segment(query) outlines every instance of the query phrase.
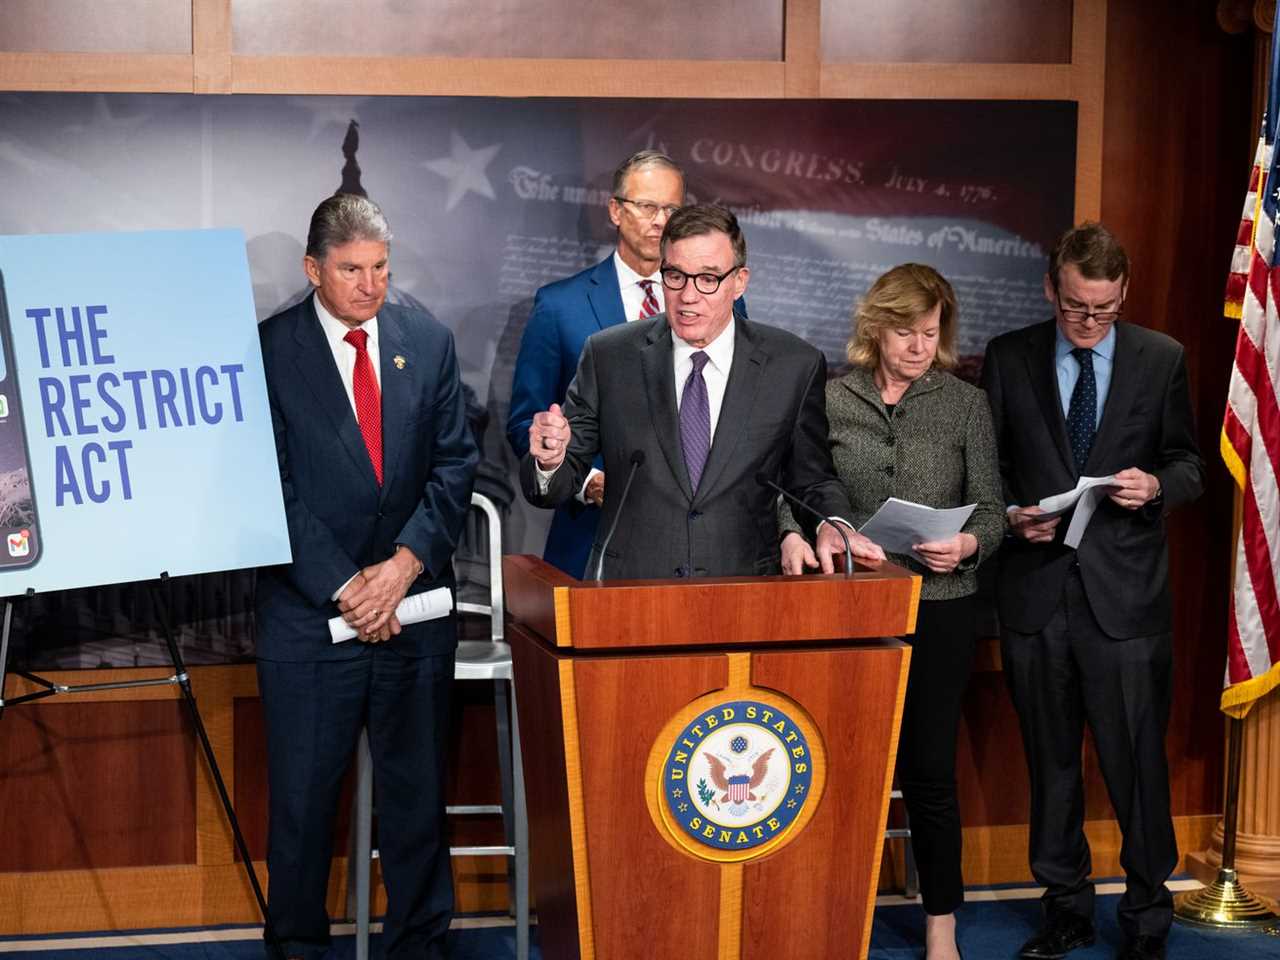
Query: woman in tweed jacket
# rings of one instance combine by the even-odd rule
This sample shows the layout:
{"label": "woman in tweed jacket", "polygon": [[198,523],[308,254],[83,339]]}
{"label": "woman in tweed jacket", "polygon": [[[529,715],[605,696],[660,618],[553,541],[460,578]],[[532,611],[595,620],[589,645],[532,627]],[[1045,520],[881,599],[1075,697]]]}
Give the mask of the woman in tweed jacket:
{"label": "woman in tweed jacket", "polygon": [[[847,352],[854,370],[826,386],[832,457],[855,510],[850,522],[859,527],[891,496],[939,508],[977,504],[961,533],[950,540],[916,545],[916,556],[890,555],[890,559],[923,575],[916,633],[906,639],[914,646],[898,751],[897,774],[909,815],[926,919],[926,956],[931,960],[952,960],[957,957],[954,910],[962,903],[961,828],[955,784],[955,746],[963,694],[969,678],[975,642],[976,568],[999,547],[1006,527],[994,435],[985,394],[946,371],[955,363],[957,301],[949,283],[930,266],[903,263],[878,278],[857,310]],[[794,575],[817,563],[785,503],[780,510],[783,571]]]}

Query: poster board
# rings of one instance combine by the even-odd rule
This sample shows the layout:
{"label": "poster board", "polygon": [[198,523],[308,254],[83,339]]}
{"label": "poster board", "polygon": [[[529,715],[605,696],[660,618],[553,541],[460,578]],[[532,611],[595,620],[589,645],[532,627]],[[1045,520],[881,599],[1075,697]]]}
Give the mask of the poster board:
{"label": "poster board", "polygon": [[288,562],[291,558],[243,236],[235,230],[0,236],[0,269],[4,308],[0,322],[0,596],[175,576]]}

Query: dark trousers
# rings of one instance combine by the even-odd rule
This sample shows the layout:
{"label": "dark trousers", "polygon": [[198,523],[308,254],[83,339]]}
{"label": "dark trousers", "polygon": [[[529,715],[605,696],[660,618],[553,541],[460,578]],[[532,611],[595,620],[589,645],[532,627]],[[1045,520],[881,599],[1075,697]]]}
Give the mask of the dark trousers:
{"label": "dark trousers", "polygon": [[904,638],[913,646],[897,758],[897,778],[907,809],[924,910],[931,915],[951,914],[964,902],[961,866],[962,837],[956,785],[956,742],[962,702],[971,670],[975,642],[974,597],[919,602],[916,633]]}
{"label": "dark trousers", "polygon": [[1170,712],[1172,669],[1172,636],[1167,633],[1117,640],[1103,633],[1089,606],[1077,570],[1068,575],[1062,598],[1049,623],[1037,634],[1022,634],[1006,630],[1002,639],[1003,668],[1019,718],[1030,777],[1031,798],[1030,861],[1035,880],[1046,887],[1044,902],[1047,911],[1066,910],[1092,919],[1094,898],[1090,852],[1083,829],[1084,799],[1081,759],[1084,723],[1091,729],[1103,778],[1123,836],[1120,858],[1127,886],[1118,908],[1120,926],[1125,935],[1166,937],[1172,920],[1172,897],[1164,884],[1177,862],[1164,740]]}
{"label": "dark trousers", "polygon": [[273,925],[289,956],[320,957],[330,945],[329,924],[325,903],[332,853],[334,825],[341,786],[363,726],[368,727],[378,814],[379,850],[388,899],[383,941],[387,958],[442,959],[453,906],[452,878],[444,820],[444,780],[450,693],[453,680],[454,654],[419,658],[404,657],[385,645],[367,645],[357,659],[305,663],[258,660],[258,676],[265,716],[269,771],[268,902]]}

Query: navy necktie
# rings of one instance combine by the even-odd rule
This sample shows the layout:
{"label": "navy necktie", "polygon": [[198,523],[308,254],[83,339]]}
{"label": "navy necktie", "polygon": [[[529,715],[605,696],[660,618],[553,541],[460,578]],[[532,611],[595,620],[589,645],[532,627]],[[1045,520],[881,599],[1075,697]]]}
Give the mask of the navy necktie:
{"label": "navy necktie", "polygon": [[1097,405],[1097,390],[1093,362],[1093,350],[1077,346],[1070,352],[1080,365],[1080,373],[1070,399],[1067,420],[1068,435],[1077,474],[1082,474],[1086,464],[1096,431]]}
{"label": "navy necktie", "polygon": [[691,355],[692,369],[683,387],[680,411],[680,430],[683,454],[692,489],[696,492],[709,451],[711,437],[709,400],[703,370],[709,358],[705,352],[699,350]]}

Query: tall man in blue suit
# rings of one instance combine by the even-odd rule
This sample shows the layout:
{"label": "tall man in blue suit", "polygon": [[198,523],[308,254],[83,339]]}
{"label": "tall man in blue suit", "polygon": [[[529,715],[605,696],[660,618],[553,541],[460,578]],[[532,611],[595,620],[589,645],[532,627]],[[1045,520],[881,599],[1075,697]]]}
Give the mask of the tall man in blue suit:
{"label": "tall man in blue suit", "polygon": [[[269,912],[288,957],[319,957],[330,944],[325,899],[339,789],[362,727],[368,728],[379,807],[381,862],[389,897],[383,944],[388,958],[441,959],[453,904],[443,793],[446,728],[457,635],[452,618],[402,625],[394,612],[405,595],[453,585],[451,560],[467,510],[479,454],[467,424],[452,333],[427,316],[386,303],[390,231],[379,207],[363,197],[341,193],[322,202],[311,218],[304,267],[315,294],[263,323],[260,333],[293,557],[292,564],[261,570],[257,591],[258,676],[265,714],[269,769]],[[327,620],[340,616],[359,633],[355,640],[332,643]]]}
{"label": "tall man in blue suit", "polygon": [[[628,158],[615,171],[608,213],[618,232],[617,250],[603,261],[579,273],[538,289],[517,359],[507,429],[508,439],[518,458],[529,452],[529,429],[535,414],[563,401],[587,336],[609,327],[657,315],[666,307],[659,275],[661,236],[668,217],[684,203],[684,174],[672,159],[654,150],[644,150]],[[575,498],[555,511],[543,558],[573,576],[582,577],[595,534],[604,492],[604,476],[599,461]]]}

